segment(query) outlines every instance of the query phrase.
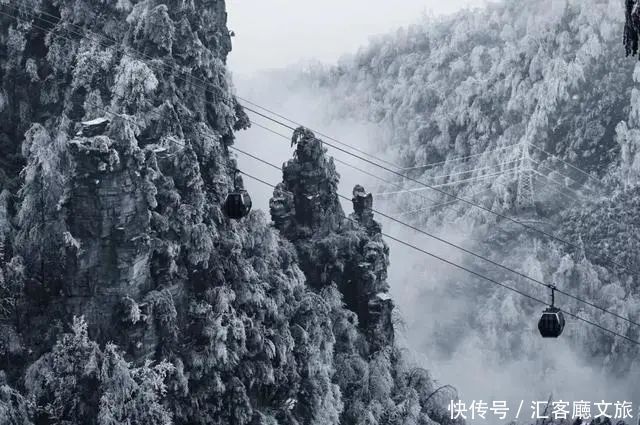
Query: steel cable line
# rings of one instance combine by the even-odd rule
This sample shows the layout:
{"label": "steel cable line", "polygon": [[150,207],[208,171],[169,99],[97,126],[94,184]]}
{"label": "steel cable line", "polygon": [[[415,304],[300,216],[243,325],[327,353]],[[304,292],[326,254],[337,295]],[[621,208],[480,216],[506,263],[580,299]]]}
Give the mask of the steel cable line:
{"label": "steel cable line", "polygon": [[460,180],[456,180],[445,183],[441,183],[433,186],[436,187],[444,187],[473,182],[476,181],[480,181],[489,179],[492,177],[499,177],[499,176],[512,174],[518,170],[517,166],[512,168],[506,169],[499,172],[492,173],[478,176],[470,178]]}
{"label": "steel cable line", "polygon": [[[426,207],[421,207],[421,208],[408,211],[398,211],[397,214],[399,217],[404,216],[411,215],[428,210],[441,206],[448,205],[459,201],[453,200],[455,201],[449,201],[442,203],[436,204]],[[488,187],[481,190],[472,193],[469,195],[474,196],[486,192],[492,188]]]}
{"label": "steel cable line", "polygon": [[564,160],[563,160],[555,155],[548,152],[532,143],[529,143],[530,146],[543,153],[560,161],[561,162],[574,169],[603,186],[604,186],[604,184],[601,180],[594,177],[590,174],[583,170]]}
{"label": "steel cable line", "polygon": [[[408,242],[381,231],[381,235],[387,238],[438,260],[458,269],[473,275],[491,283],[499,286],[544,305],[548,305],[547,302],[529,294],[484,275],[467,267],[463,266],[439,256]],[[607,328],[592,321],[560,308],[558,310],[569,316],[586,323],[614,336],[622,338],[636,345],[640,345],[640,341],[630,338],[615,331]],[[276,186],[264,180],[240,170],[240,173],[256,181],[275,189]],[[348,217],[344,218],[357,224],[355,220]]]}
{"label": "steel cable line", "polygon": [[590,191],[595,195],[597,195],[600,193],[594,189],[595,188],[589,186],[586,184],[579,181],[572,177],[567,175],[540,162],[530,159],[531,162],[537,165],[542,168],[549,170],[551,173],[555,173],[565,178],[565,179],[569,179],[581,186],[581,188],[584,188]]}
{"label": "steel cable line", "polygon": [[[480,205],[474,203],[465,199],[438,189],[436,188],[432,188],[436,191],[491,213],[520,225],[524,227],[546,235],[554,239],[569,245],[579,248],[578,246],[534,227],[525,224],[507,216],[491,210]],[[398,172],[388,169],[388,168],[352,153],[348,152],[325,141],[323,143],[345,153],[404,178],[414,181],[427,187],[429,187],[426,183],[413,179]],[[634,324],[640,326],[640,324],[634,322],[587,301],[575,297],[570,294],[559,291],[557,291],[563,294],[593,307],[596,308]],[[294,131],[294,128],[273,118],[246,107],[244,108],[284,127]],[[112,112],[100,107],[95,107],[122,119],[124,119],[138,126],[138,123],[126,118],[119,114]],[[24,20],[19,17],[8,14],[0,11],[0,14],[19,20]],[[403,225],[411,226],[392,217],[388,216],[386,217]],[[517,271],[511,270],[511,271],[524,277],[530,280],[536,281],[535,280]],[[39,26],[35,24],[31,23],[33,27],[38,28],[43,31],[50,31],[47,29]],[[414,229],[431,237],[438,238],[417,228]],[[64,38],[68,40],[73,41],[67,37],[55,34],[56,37]],[[184,147],[185,145],[171,139],[170,141]],[[629,270],[628,268],[623,265],[610,261],[612,263]],[[547,287],[552,286],[539,281],[538,281],[536,282]],[[495,262],[496,267],[497,266],[508,269],[500,264]],[[452,245],[449,241],[442,240],[443,243]],[[386,216],[384,213],[378,212],[382,216]],[[568,312],[566,313],[572,316],[578,317]],[[231,149],[237,149],[236,147],[230,146]],[[468,252],[472,255],[479,255],[474,253]],[[57,25],[57,22],[54,23],[50,22],[48,23]],[[486,261],[492,262],[492,260],[487,259]],[[463,250],[465,249],[460,247],[458,248]],[[80,37],[84,37],[81,33]],[[268,165],[274,166],[272,163]],[[151,114],[153,111],[149,111]]]}
{"label": "steel cable line", "polygon": [[478,171],[493,169],[499,167],[503,167],[504,165],[508,165],[521,161],[517,158],[516,160],[508,161],[497,164],[481,167],[463,171],[457,171],[450,174],[433,176],[427,176],[424,178],[431,179],[439,179],[470,173]]}
{"label": "steel cable line", "polygon": [[[598,192],[584,184],[581,183],[572,178],[549,167],[541,163],[534,160],[530,159],[530,162],[538,166],[539,167],[544,168],[552,172],[546,175],[538,171],[534,171],[536,172],[544,177],[548,178],[551,181],[572,192],[577,195],[584,195],[578,191],[583,188],[588,190],[594,194],[594,195],[598,195]],[[564,184],[559,181],[554,180],[548,175],[555,173],[561,176],[571,180],[581,185],[581,189],[574,189]]]}
{"label": "steel cable line", "polygon": [[[555,286],[541,281],[488,258],[449,241],[403,221],[375,209],[371,207],[371,211],[389,220],[399,224],[417,232],[427,236],[486,262],[525,279],[545,287],[550,288]],[[640,324],[630,319],[624,317],[616,313],[599,306],[556,287],[555,291],[584,304],[588,305],[601,311],[623,320],[633,325],[640,326]],[[264,164],[272,168],[282,171],[282,169],[276,165],[257,156],[236,147],[232,146],[230,148]],[[338,193],[337,195],[344,200],[350,201],[352,199]]]}
{"label": "steel cable line", "polygon": [[[566,197],[575,201],[579,203],[584,202],[578,197],[582,195],[576,194],[571,194],[563,192],[562,190],[547,186],[547,188],[565,196]],[[531,170],[532,173],[540,178],[544,178],[547,181],[559,187],[559,188],[568,189],[559,183],[554,181],[550,178],[539,172],[534,170]]]}
{"label": "steel cable line", "polygon": [[[447,186],[464,183],[472,181],[482,180],[486,180],[487,178],[494,177],[511,173],[518,169],[517,167],[507,169],[497,172],[483,175],[445,183],[434,184],[433,187],[435,188]],[[420,188],[414,188],[406,189],[398,191],[373,193],[373,195],[380,196],[394,195],[406,193],[414,193],[432,189],[430,188]]]}
{"label": "steel cable line", "polygon": [[432,163],[425,164],[420,166],[405,167],[400,170],[406,171],[425,168],[460,161],[466,159],[482,156],[488,153],[491,153],[501,151],[518,146],[522,144],[522,142],[518,142],[510,145],[490,150],[486,150],[482,152],[477,154],[459,157],[450,158],[446,160]]}
{"label": "steel cable line", "polygon": [[[579,246],[543,230],[527,224],[501,213],[480,205],[469,200],[435,187],[391,169],[383,165],[343,149],[324,141],[325,144],[354,157],[407,180],[415,182],[442,194],[456,199],[469,205],[475,207],[521,226],[526,229],[539,233],[576,249],[580,249]],[[243,105],[243,108],[293,131],[296,129],[289,125],[255,110]],[[267,108],[259,106],[255,103],[236,95],[236,98],[255,106],[276,116],[298,125],[295,121],[289,119]],[[42,14],[55,17],[56,21],[49,21],[32,13],[18,10],[14,7],[4,4],[15,10],[28,14],[37,19],[40,19],[52,25],[57,25],[59,22],[59,18],[45,12],[40,11]],[[630,268],[613,260],[609,257],[605,256],[606,261],[624,269],[639,274],[638,270]],[[357,151],[357,149],[335,139],[320,132],[315,132],[318,134],[336,142],[341,145],[350,147],[352,149]],[[233,100],[208,90],[214,96],[233,103]],[[5,15],[18,20],[22,20],[19,17],[3,13]],[[32,23],[31,25],[44,31],[50,31]],[[164,63],[164,61],[160,60],[166,66],[178,72],[180,71]],[[83,38],[89,38],[81,33],[74,34]],[[187,79],[177,76],[176,78],[188,83]],[[193,77],[192,78],[207,84],[204,80]],[[160,59],[152,58],[147,55],[151,60],[155,61]],[[215,105],[205,100],[205,104]],[[144,56],[144,54],[134,49],[133,50]],[[382,162],[388,163],[389,162],[376,158]],[[367,156],[374,157],[373,155],[366,153]],[[61,29],[73,33],[65,28]],[[396,168],[401,168],[396,165],[392,164]],[[125,51],[122,55],[127,55]],[[207,91],[206,86],[203,90]]]}

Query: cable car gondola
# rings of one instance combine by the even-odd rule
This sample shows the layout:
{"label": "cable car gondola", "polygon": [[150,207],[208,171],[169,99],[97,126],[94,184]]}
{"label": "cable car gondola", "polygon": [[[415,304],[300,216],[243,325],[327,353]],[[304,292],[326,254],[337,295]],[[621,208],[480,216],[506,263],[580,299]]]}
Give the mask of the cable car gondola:
{"label": "cable car gondola", "polygon": [[544,310],[538,324],[538,328],[540,333],[543,338],[557,338],[562,334],[565,324],[565,319],[561,310],[554,306],[554,302],[555,286],[550,285],[551,293],[551,304],[548,308]]}
{"label": "cable car gondola", "polygon": [[234,190],[229,193],[225,201],[224,208],[226,214],[229,218],[237,220],[242,218],[248,215],[251,209],[252,205],[251,197],[245,189],[239,189],[237,175],[240,171],[235,169],[234,178]]}

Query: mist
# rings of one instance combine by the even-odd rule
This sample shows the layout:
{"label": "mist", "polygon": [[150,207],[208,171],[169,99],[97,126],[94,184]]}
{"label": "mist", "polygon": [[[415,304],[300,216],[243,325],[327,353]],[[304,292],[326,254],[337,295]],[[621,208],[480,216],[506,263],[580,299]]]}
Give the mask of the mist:
{"label": "mist", "polygon": [[234,33],[234,49],[229,58],[229,67],[236,74],[253,75],[268,69],[277,69],[312,59],[328,63],[334,62],[343,54],[353,52],[366,43],[371,37],[392,31],[402,26],[415,23],[421,16],[436,16],[454,12],[464,7],[481,6],[487,0],[451,0],[444,2],[437,0],[405,0],[398,2],[383,0],[328,0],[322,1],[300,0],[231,0],[227,2],[228,14],[228,26]]}
{"label": "mist", "polygon": [[[593,361],[569,343],[569,338],[541,340],[536,323],[544,306],[533,305],[530,312],[517,311],[512,301],[517,295],[498,289],[442,262],[387,238],[391,250],[389,283],[401,322],[397,326],[399,344],[407,348],[416,364],[427,369],[439,383],[454,385],[462,402],[507,400],[509,408],[515,409],[523,401],[521,420],[531,420],[531,400],[546,401],[551,396],[556,400],[572,401],[587,400],[592,402],[625,400],[634,401],[634,412],[640,395],[634,385],[640,376],[640,369],[635,365],[626,377],[612,378],[603,365]],[[416,22],[420,15],[451,13],[465,6],[482,5],[482,1],[466,2],[407,1],[401,3],[359,0],[344,2],[291,2],[281,1],[230,1],[228,22],[236,34],[230,64],[237,93],[242,97],[357,148],[393,161],[380,147],[385,130],[370,123],[336,118],[328,96],[312,87],[294,87],[285,80],[290,71],[312,60],[333,64],[343,55],[354,52],[371,37]],[[251,129],[238,133],[236,146],[278,166],[289,159],[293,151],[290,142],[291,130],[250,113],[254,124]],[[377,216],[385,232],[459,264],[473,264],[463,252]],[[473,249],[482,235],[463,217],[451,221],[427,223],[425,229],[468,249]],[[354,184],[363,184],[371,193],[380,190],[380,180],[339,163],[335,165],[341,176],[340,193],[349,198]],[[274,185],[281,181],[280,171],[240,154],[238,160],[240,168]],[[251,193],[255,207],[267,211],[272,188],[246,177],[244,183]],[[328,146],[330,155],[393,181],[393,176]],[[374,208],[397,215],[397,206],[374,197]],[[584,324],[569,321],[565,333],[579,332]],[[495,311],[480,304],[491,298],[504,309]],[[511,335],[500,335],[504,323],[508,323]],[[506,340],[517,341],[518,346],[505,350]],[[346,213],[353,211],[350,204],[342,202]],[[535,295],[545,298],[548,293],[540,289]],[[264,126],[284,136],[274,134],[260,127]],[[511,411],[504,422],[514,418]],[[318,134],[327,143],[337,144]],[[528,288],[524,282],[514,282]],[[492,420],[477,420],[478,424]]]}

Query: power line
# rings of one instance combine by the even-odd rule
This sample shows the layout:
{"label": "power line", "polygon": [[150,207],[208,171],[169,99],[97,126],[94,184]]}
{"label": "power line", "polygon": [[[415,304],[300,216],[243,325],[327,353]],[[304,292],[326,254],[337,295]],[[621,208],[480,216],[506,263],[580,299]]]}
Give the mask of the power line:
{"label": "power line", "polygon": [[[548,189],[560,194],[579,203],[583,201],[575,195],[571,195],[560,190],[549,186],[547,186]],[[554,181],[550,178],[535,170],[531,170],[535,176],[540,177],[538,178],[543,178],[547,181],[554,184],[559,187],[567,189],[569,189]]]}
{"label": "power line", "polygon": [[[424,207],[417,209],[409,211],[398,212],[398,216],[401,216],[412,215],[417,213],[426,211],[437,207],[451,204],[457,202],[459,202],[455,200],[451,201],[449,201],[429,206],[430,207]],[[488,187],[483,189],[482,190],[471,193],[471,196],[473,196],[486,192],[492,188]]]}
{"label": "power line", "polygon": [[541,173],[544,177],[548,178],[553,181],[560,185],[564,188],[578,194],[578,190],[572,188],[567,185],[554,180],[549,177],[550,174],[555,173],[565,178],[565,179],[569,179],[581,185],[581,189],[584,188],[588,190],[594,194],[594,195],[598,195],[598,192],[583,183],[579,182],[573,178],[547,166],[541,163],[534,160],[530,159],[531,162],[541,168],[548,169],[551,173],[545,175]]}
{"label": "power line", "polygon": [[[530,281],[549,288],[554,287],[556,291],[566,296],[623,320],[636,326],[640,326],[640,324],[611,311],[590,302],[558,288],[553,285],[548,284],[502,264],[483,256],[447,240],[437,236],[417,227],[402,221],[394,217],[372,208],[371,211],[381,216],[406,227],[412,230],[432,238],[440,242],[448,245],[502,269]],[[233,146],[230,148],[273,168],[281,171],[281,168],[276,165],[257,156]],[[337,195],[344,200],[351,201],[351,199],[338,193]]]}
{"label": "power line", "polygon": [[542,168],[543,168],[551,172],[551,173],[555,173],[565,178],[565,179],[569,179],[571,180],[582,187],[592,192],[596,195],[600,194],[599,193],[591,187],[584,183],[579,181],[574,178],[548,166],[540,162],[534,161],[536,160],[531,160],[531,162]]}
{"label": "power line", "polygon": [[486,150],[480,153],[466,156],[450,158],[446,160],[433,163],[430,163],[418,166],[407,167],[400,169],[406,171],[417,169],[432,167],[462,160],[481,156],[491,153],[501,151],[515,147],[521,144],[520,142],[514,144],[498,148],[491,150]]}
{"label": "power line", "polygon": [[572,189],[553,179],[547,175],[544,174],[532,169],[530,171],[549,182],[552,183],[559,188],[562,189],[566,190],[573,195],[576,200],[580,197],[584,196],[582,193],[576,190]]}
{"label": "power line", "polygon": [[[439,256],[408,242],[384,232],[380,232],[382,236],[436,259],[449,265],[513,292],[544,305],[548,305],[548,303],[538,298],[491,278],[471,269]],[[640,346],[640,341],[630,338],[615,331],[604,327],[592,321],[560,308],[557,309],[563,312],[563,313],[578,320],[582,321],[603,331],[626,340]],[[244,175],[254,180],[273,188],[277,186],[243,171],[239,171]],[[344,218],[355,223],[358,222],[348,217]]]}
{"label": "power line", "polygon": [[[485,180],[491,177],[495,177],[512,173],[519,168],[515,167],[498,172],[455,181],[434,185],[432,186],[435,188],[443,187],[458,184],[465,183],[473,181],[481,180]],[[417,192],[431,189],[431,187],[427,188],[412,188],[399,191],[387,192],[374,193],[374,195],[379,196],[383,196],[400,194],[407,193],[413,193]]]}
{"label": "power line", "polygon": [[478,171],[486,170],[491,169],[498,167],[503,167],[503,166],[519,162],[519,159],[505,162],[498,164],[491,165],[489,166],[481,167],[469,170],[456,172],[454,173],[444,175],[432,176],[426,176],[426,178],[431,179],[440,179],[460,175],[471,173]]}
{"label": "power line", "polygon": [[[479,171],[492,169],[498,167],[515,163],[520,161],[520,159],[510,161],[499,164],[477,168],[470,170],[453,173],[447,175],[433,176],[427,176],[428,179],[440,179],[460,175],[471,173]],[[441,184],[435,185],[436,188],[478,179],[505,174],[509,171],[518,169],[516,167],[498,171],[492,174],[477,176],[462,180],[449,182],[446,184]],[[547,176],[534,170],[530,170],[548,180],[552,183],[575,194],[575,195],[582,196],[582,195],[570,188],[559,183]],[[373,195],[387,195],[405,193],[405,192],[421,190],[428,190],[431,188],[421,188],[417,189],[408,189],[403,191],[379,193]],[[560,175],[573,180],[572,178],[543,165],[536,161],[530,160],[532,163],[545,168]],[[558,191],[558,193],[568,196],[562,192]],[[571,198],[578,201],[578,199],[574,197]]]}
{"label": "power line", "polygon": [[554,158],[583,174],[589,178],[595,181],[604,187],[604,183],[600,180],[594,177],[590,174],[583,170],[564,160],[563,160],[555,155],[548,152],[532,143],[529,143],[530,146],[545,154]]}

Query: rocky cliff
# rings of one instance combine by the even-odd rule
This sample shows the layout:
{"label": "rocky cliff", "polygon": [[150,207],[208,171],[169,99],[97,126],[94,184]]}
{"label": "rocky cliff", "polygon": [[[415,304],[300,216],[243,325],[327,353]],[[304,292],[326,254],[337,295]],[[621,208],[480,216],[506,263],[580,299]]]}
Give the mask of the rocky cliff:
{"label": "rocky cliff", "polygon": [[429,395],[432,385],[429,375],[405,363],[395,346],[386,273],[389,251],[369,210],[371,201],[360,188],[354,193],[356,212],[346,218],[336,193],[338,176],[319,139],[304,129],[295,132],[296,157],[287,163],[272,202],[273,226],[259,210],[236,222],[223,215],[222,205],[231,187],[236,164],[228,150],[236,132],[248,123],[234,96],[224,63],[231,48],[224,1],[164,2],[153,0],[108,2],[43,0],[27,2],[1,2],[0,33],[0,233],[3,243],[0,279],[0,424],[79,424],[235,424],[428,423],[446,418],[446,412]]}

